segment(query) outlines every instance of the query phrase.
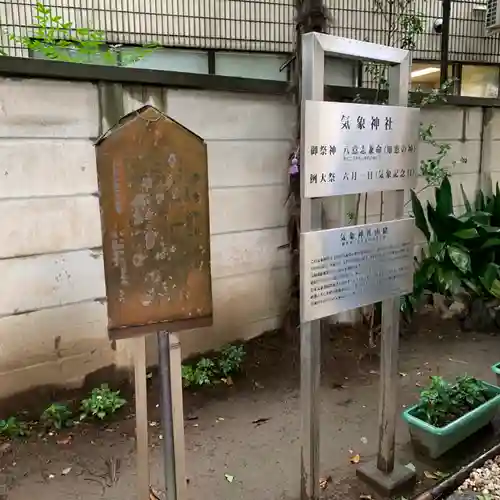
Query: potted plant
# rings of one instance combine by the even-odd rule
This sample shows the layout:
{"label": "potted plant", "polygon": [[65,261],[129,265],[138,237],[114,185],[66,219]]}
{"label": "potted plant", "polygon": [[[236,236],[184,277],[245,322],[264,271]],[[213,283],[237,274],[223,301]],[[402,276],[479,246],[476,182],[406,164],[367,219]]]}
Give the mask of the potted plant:
{"label": "potted plant", "polygon": [[498,386],[500,386],[500,362],[495,364],[490,367],[495,374],[496,376],[496,381]]}
{"label": "potted plant", "polygon": [[492,421],[500,401],[500,388],[470,376],[464,375],[457,378],[454,383],[450,383],[438,376],[431,377],[431,384],[420,393],[420,402],[404,411],[403,417],[409,425],[410,433],[413,444],[432,458],[438,457]]}

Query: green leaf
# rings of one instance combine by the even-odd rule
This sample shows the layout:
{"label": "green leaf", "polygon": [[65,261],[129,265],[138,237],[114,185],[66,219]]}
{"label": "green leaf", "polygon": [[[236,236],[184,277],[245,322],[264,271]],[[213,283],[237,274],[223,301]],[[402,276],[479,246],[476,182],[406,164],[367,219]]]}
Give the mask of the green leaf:
{"label": "green leaf", "polygon": [[430,256],[434,258],[438,261],[442,261],[444,257],[445,253],[444,251],[445,249],[445,243],[438,241],[432,241],[429,245],[429,252]]}
{"label": "green leaf", "polygon": [[475,211],[473,210],[462,215],[457,218],[463,222],[467,222],[472,221],[481,224],[488,225],[490,224],[491,214],[487,212]]}
{"label": "green leaf", "polygon": [[489,238],[481,247],[481,249],[485,249],[495,247],[500,246],[500,239],[498,238]]}
{"label": "green leaf", "polygon": [[456,271],[449,269],[451,270],[444,270],[442,276],[443,276],[443,280],[445,284],[445,289],[450,291],[453,296],[458,293],[460,289],[461,285],[461,280]]}
{"label": "green leaf", "polygon": [[448,290],[448,282],[444,269],[440,267],[439,266],[436,270],[435,276],[436,276],[439,289],[439,292],[443,294]]}
{"label": "green leaf", "polygon": [[449,179],[447,175],[443,180],[440,187],[436,189],[436,211],[442,216],[453,214],[453,204],[451,184]]}
{"label": "green leaf", "polygon": [[434,209],[429,202],[427,205],[427,218],[431,227],[439,240],[443,240],[444,232],[443,228],[437,213],[435,209]]}
{"label": "green leaf", "polygon": [[469,228],[467,229],[463,229],[453,233],[453,237],[454,236],[461,239],[471,239],[475,238],[479,236],[477,229],[473,228]]}
{"label": "green leaf", "polygon": [[493,196],[492,216],[491,220],[493,225],[500,225],[500,189],[498,183],[496,183],[495,193]]}
{"label": "green leaf", "polygon": [[463,279],[462,282],[473,294],[479,296],[481,293],[481,287],[471,279]]}
{"label": "green leaf", "polygon": [[475,209],[478,211],[484,211],[486,206],[484,194],[481,190],[477,194],[475,202]]}
{"label": "green leaf", "polygon": [[435,260],[430,258],[423,261],[420,265],[415,271],[413,279],[414,285],[414,293],[418,295],[422,291],[426,288],[431,281],[434,273],[438,266]]}
{"label": "green leaf", "polygon": [[465,207],[467,212],[471,212],[472,210],[471,204],[470,203],[465,192],[464,188],[462,184],[460,184],[460,187],[464,203]]}
{"label": "green leaf", "polygon": [[493,285],[494,281],[498,278],[499,270],[499,266],[496,264],[491,262],[487,264],[481,277],[481,281],[487,290],[490,290]]}
{"label": "green leaf", "polygon": [[478,229],[480,233],[486,233],[488,238],[493,237],[489,235],[492,235],[496,233],[499,234],[500,232],[500,228],[488,225],[478,224]]}
{"label": "green leaf", "polygon": [[492,295],[496,298],[500,298],[500,280],[496,279],[495,279],[491,285],[490,289],[489,290]]}
{"label": "green leaf", "polygon": [[420,201],[413,190],[411,190],[411,194],[412,210],[415,217],[415,224],[422,232],[428,242],[430,239],[430,233],[426,218],[424,212],[423,208]]}
{"label": "green leaf", "polygon": [[460,248],[454,246],[450,246],[447,250],[450,258],[453,263],[461,272],[466,273],[471,270],[471,261],[469,253]]}

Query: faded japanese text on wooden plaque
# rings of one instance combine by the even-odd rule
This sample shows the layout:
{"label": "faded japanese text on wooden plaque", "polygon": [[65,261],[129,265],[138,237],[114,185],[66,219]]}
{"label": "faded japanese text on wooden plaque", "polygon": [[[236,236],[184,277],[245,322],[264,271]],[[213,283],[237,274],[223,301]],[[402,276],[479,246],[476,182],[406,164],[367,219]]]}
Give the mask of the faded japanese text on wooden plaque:
{"label": "faded japanese text on wooden plaque", "polygon": [[111,336],[124,337],[166,329],[171,331],[209,325],[212,317],[212,309],[207,154],[204,141],[154,108],[148,106],[126,117],[97,143],[96,148],[103,233],[103,246],[108,308],[108,324]]}

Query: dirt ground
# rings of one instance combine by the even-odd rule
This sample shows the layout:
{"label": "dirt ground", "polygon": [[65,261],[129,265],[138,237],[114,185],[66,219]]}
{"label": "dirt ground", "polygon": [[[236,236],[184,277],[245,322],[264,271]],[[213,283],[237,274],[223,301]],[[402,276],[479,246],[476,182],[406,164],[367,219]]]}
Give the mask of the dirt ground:
{"label": "dirt ground", "polygon": [[[299,359],[298,340],[280,333],[266,335],[248,344],[244,373],[231,387],[223,386],[185,394],[185,425],[189,500],[297,500],[300,480],[299,397]],[[129,409],[117,421],[102,427],[87,425],[57,435],[33,436],[26,442],[17,441],[0,448],[0,467],[9,484],[8,500],[55,500],[82,499],[135,500],[134,417]],[[377,448],[378,355],[365,347],[366,334],[349,328],[332,327],[331,331],[323,333],[321,407],[321,468],[323,477],[331,476],[332,481],[323,493],[325,499],[357,499],[372,492],[355,478],[355,467],[349,459],[359,453],[362,462],[373,459]],[[424,319],[414,331],[403,333],[401,341],[401,374],[400,409],[415,401],[420,386],[424,385],[431,374],[450,376],[466,373],[491,381],[495,380],[489,366],[499,360],[500,337],[460,332],[454,323]],[[414,457],[405,423],[399,418],[397,433],[397,461],[414,464],[424,482],[419,485],[420,490],[427,485],[424,473],[442,470],[466,461],[466,454],[459,450],[438,464],[426,462]],[[157,382],[153,377],[150,388],[150,419],[152,484],[160,490],[162,483],[162,471]],[[483,437],[475,437],[464,446],[469,452],[492,440],[492,434]],[[106,463],[120,461],[116,476],[111,479]],[[225,475],[235,479],[230,483]]]}

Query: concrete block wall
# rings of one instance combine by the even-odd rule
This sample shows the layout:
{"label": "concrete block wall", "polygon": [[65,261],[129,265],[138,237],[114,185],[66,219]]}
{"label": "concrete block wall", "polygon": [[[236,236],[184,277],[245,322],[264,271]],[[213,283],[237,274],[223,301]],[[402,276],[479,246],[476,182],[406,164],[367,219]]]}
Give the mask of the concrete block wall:
{"label": "concrete block wall", "polygon": [[[460,214],[464,204],[460,186],[463,186],[469,200],[473,200],[477,191],[481,185],[481,176],[490,169],[483,155],[488,148],[483,132],[483,110],[480,108],[448,106],[423,110],[421,114],[421,121],[424,126],[434,124],[433,138],[439,143],[446,143],[450,145],[451,149],[442,164],[449,168],[455,211]],[[367,222],[375,222],[379,220],[380,215],[380,193],[373,193],[368,195],[367,210]],[[415,189],[424,207],[428,201],[434,202],[434,187],[428,187],[424,178],[420,175]],[[419,160],[425,160],[436,156],[436,148],[426,143],[421,143],[419,147]],[[420,231],[416,230],[415,240],[416,250],[420,248],[425,240]],[[405,194],[405,215],[411,212],[410,194],[408,190]],[[500,110],[491,108],[492,116],[498,117],[498,132],[500,135]],[[362,207],[365,202],[362,198]]]}
{"label": "concrete block wall", "polygon": [[[105,295],[96,168],[93,142],[106,122],[99,110],[106,109],[99,101],[104,94],[93,84],[56,81],[1,79],[0,84],[0,213],[2,232],[0,250],[0,398],[41,385],[80,385],[86,375],[103,367],[131,364],[126,340],[112,345],[107,338]],[[288,283],[287,253],[277,248],[286,242],[284,205],[287,189],[287,165],[293,131],[294,110],[285,99],[244,95],[160,89],[158,105],[175,119],[207,140],[210,182],[214,316],[214,328],[183,333],[181,337],[183,355],[216,347],[235,338],[248,338],[278,326]],[[147,99],[147,88],[122,89],[125,112],[139,108]]]}
{"label": "concrete block wall", "polygon": [[240,94],[231,94],[168,90],[165,109],[169,115],[206,140],[209,162],[212,270],[214,309],[214,325],[212,329],[187,332],[181,336],[183,353],[198,352],[237,338],[249,338],[279,325],[279,318],[283,311],[288,283],[287,251],[277,249],[286,242],[286,209],[288,155],[291,150],[294,126],[294,108],[283,100],[273,97],[257,97]]}
{"label": "concrete block wall", "polygon": [[[92,84],[57,81],[1,79],[0,85],[0,213],[2,232],[0,250],[0,398],[41,385],[80,385],[87,374],[107,366],[130,366],[131,356],[126,341],[111,343],[107,340],[105,295],[96,171],[93,142],[110,120],[105,112],[112,104],[101,100],[117,91],[106,92]],[[143,102],[150,102],[206,140],[208,149],[211,214],[214,323],[212,328],[181,333],[183,356],[217,347],[228,341],[246,339],[278,326],[286,301],[289,278],[286,252],[277,248],[286,242],[286,220],[287,166],[294,126],[294,108],[283,98],[241,94],[118,86],[121,110],[127,112],[139,108]],[[468,161],[451,171],[456,204],[461,205],[460,182],[472,198],[482,175],[490,169],[490,178],[500,180],[500,169],[493,162],[500,145],[500,113],[493,109],[487,126],[492,150],[486,151],[482,109],[446,107],[423,112],[423,123],[436,123],[435,138],[452,144],[451,158],[467,157]],[[375,194],[368,197],[368,222],[376,221],[380,197]],[[431,153],[425,145],[420,152],[422,158]],[[432,189],[422,194],[432,200]],[[343,200],[341,210],[349,206]],[[150,360],[155,361],[152,347]]]}
{"label": "concrete block wall", "polygon": [[494,109],[490,109],[486,111],[485,122],[485,127],[484,136],[486,143],[484,158],[484,163],[485,165],[483,177],[483,184],[487,187],[489,187],[494,190],[497,183],[500,185],[500,110]]}
{"label": "concrete block wall", "polygon": [[93,139],[98,136],[97,91],[92,84],[33,80],[16,80],[2,79],[0,83],[0,155],[1,161],[0,204],[1,236],[0,244],[0,397],[39,385],[59,384],[62,380],[69,386],[80,383],[85,374],[114,363],[114,353],[105,335],[104,281],[101,245],[100,221]]}
{"label": "concrete block wall", "polygon": [[[459,214],[465,209],[461,187],[462,186],[469,200],[474,200],[476,192],[481,188],[481,176],[488,168],[484,161],[484,152],[488,145],[484,143],[483,124],[483,110],[479,108],[461,108],[452,106],[426,110],[422,113],[424,124],[434,123],[434,137],[438,142],[450,144],[451,148],[443,164],[449,168],[450,177],[455,213]],[[425,188],[426,184],[425,180],[421,175],[418,180],[416,191],[424,190],[418,196],[424,205],[428,201],[434,202],[434,188]],[[435,157],[435,149],[427,144],[422,144],[419,153],[420,160]],[[426,240],[420,231],[416,230],[415,243],[417,253]],[[411,211],[411,204],[407,203],[406,212]],[[409,194],[405,200],[409,202]],[[451,165],[454,161],[459,163]]]}

